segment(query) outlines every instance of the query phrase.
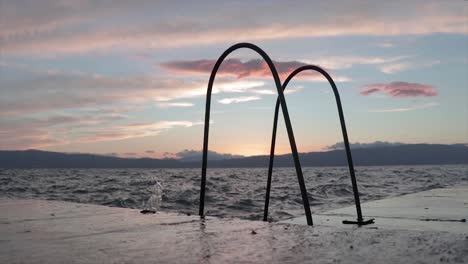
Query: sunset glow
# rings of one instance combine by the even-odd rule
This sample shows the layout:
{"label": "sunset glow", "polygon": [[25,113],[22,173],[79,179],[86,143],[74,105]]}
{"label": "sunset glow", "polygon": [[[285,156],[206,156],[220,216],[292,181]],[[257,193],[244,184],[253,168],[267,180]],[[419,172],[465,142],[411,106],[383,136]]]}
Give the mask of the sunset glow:
{"label": "sunset glow", "polygon": [[[202,142],[205,96],[209,75],[216,60],[225,49],[238,42],[254,42],[269,54],[277,67],[282,80],[297,67],[308,64],[316,64],[326,69],[335,80],[340,91],[351,142],[460,143],[468,143],[468,62],[467,1],[408,1],[404,2],[372,1],[271,1],[223,3],[204,1],[189,4],[177,1],[117,1],[111,5],[97,1],[45,1],[3,1],[0,6],[0,150],[28,149],[109,154],[126,157],[176,157],[182,150],[201,150]],[[217,152],[249,156],[269,153],[274,106],[277,92],[268,68],[258,55],[246,50],[233,52],[222,65],[214,85],[209,149]],[[319,151],[342,140],[333,96],[326,80],[319,73],[303,72],[292,81],[285,93],[300,152]],[[290,152],[284,124],[280,120],[277,153]],[[287,15],[278,17],[279,10]]]}

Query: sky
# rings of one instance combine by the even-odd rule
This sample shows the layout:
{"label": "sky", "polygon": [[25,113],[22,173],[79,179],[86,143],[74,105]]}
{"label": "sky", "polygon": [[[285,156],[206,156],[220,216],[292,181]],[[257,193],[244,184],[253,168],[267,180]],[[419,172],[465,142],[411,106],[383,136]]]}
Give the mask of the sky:
{"label": "sky", "polygon": [[[40,149],[49,151],[93,153],[126,157],[177,157],[202,149],[205,95],[209,76],[214,63],[225,49],[239,42],[250,42],[265,50],[273,60],[283,81],[295,68],[308,64],[320,65],[334,78],[340,92],[351,142],[365,144],[376,142],[451,144],[468,143],[468,0],[429,1],[154,1],[20,0],[16,1],[0,0],[0,150]],[[277,91],[267,66],[255,52],[244,49],[233,52],[223,64],[216,78],[212,100],[209,150],[236,155],[259,155],[268,153]],[[321,75],[305,71],[290,82],[285,94],[299,152],[323,151],[342,141],[335,101],[329,85]],[[277,153],[289,153],[290,149],[284,124],[280,117],[278,130]]]}

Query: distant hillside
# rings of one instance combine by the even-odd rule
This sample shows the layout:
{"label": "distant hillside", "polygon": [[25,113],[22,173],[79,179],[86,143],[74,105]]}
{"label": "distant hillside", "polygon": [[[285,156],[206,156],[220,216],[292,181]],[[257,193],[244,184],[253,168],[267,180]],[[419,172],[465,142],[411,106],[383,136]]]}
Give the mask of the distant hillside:
{"label": "distant hillside", "polygon": [[[352,150],[354,164],[358,166],[407,165],[446,164],[468,164],[468,147],[461,145],[443,145],[421,144],[409,144],[396,146],[368,148],[358,148]],[[302,153],[300,155],[301,166],[347,166],[346,154],[344,150],[331,150],[333,151]],[[269,156],[256,156],[239,159],[233,159],[211,162],[212,166],[221,167],[250,167],[267,166],[269,158]],[[280,155],[275,157],[275,166],[280,167],[285,167],[294,166],[292,157],[289,153],[288,155]]]}
{"label": "distant hillside", "polygon": [[[191,168],[201,167],[201,161],[183,162],[176,159],[154,159],[144,158],[138,159],[124,158],[87,154],[71,154],[33,150],[24,151],[0,151],[0,168]],[[355,165],[360,166],[399,165],[457,164],[468,164],[468,147],[463,145],[408,144],[404,145],[369,148],[358,148],[352,150],[353,157]],[[300,158],[302,166],[346,166],[346,156],[344,150],[334,150],[325,152],[300,153]],[[269,156],[257,156],[219,160],[209,160],[209,167],[267,167]],[[293,166],[291,154],[275,156],[275,167],[288,167]]]}
{"label": "distant hillside", "polygon": [[153,168],[174,167],[178,167],[180,161],[173,159],[161,159],[163,160],[145,158],[137,159],[123,158],[90,154],[73,154],[35,150],[26,150],[24,151],[0,151],[0,167],[3,168]]}

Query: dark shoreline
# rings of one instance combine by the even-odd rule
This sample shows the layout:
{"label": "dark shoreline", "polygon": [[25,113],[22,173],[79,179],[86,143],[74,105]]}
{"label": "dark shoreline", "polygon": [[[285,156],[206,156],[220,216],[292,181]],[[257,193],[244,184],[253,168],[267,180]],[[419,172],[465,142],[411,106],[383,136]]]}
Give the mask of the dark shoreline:
{"label": "dark shoreline", "polygon": [[[15,168],[19,169],[32,168],[201,168],[201,161],[184,161],[176,159],[126,158],[89,154],[73,154],[35,150],[25,150],[23,151],[0,151],[0,168],[10,169]],[[448,145],[424,144],[410,144],[397,146],[352,149],[354,164],[358,166],[398,166],[427,165],[459,165],[468,164],[468,147],[462,144]],[[334,167],[347,166],[346,156],[344,150],[330,150],[332,151],[320,152],[300,153],[300,162],[303,167]],[[268,167],[269,155],[247,157],[218,160],[209,160],[208,164],[209,168],[259,168]],[[274,167],[293,167],[293,162],[290,154],[276,155],[274,161]]]}

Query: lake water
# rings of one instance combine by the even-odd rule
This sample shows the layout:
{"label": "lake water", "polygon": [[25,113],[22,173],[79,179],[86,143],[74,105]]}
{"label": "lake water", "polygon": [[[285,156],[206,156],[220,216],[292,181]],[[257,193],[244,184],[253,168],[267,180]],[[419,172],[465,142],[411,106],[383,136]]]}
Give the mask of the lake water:
{"label": "lake water", "polygon": [[[32,169],[28,170],[12,169],[0,169],[0,196],[6,197],[60,200],[132,208],[143,208],[145,202],[150,196],[152,187],[157,180],[163,185],[162,206],[160,210],[197,214],[198,210],[200,183],[200,169]],[[443,187],[468,185],[468,165],[448,165],[446,166],[411,166],[357,167],[356,174],[362,201],[367,201]],[[225,217],[237,217],[245,219],[262,219],[267,173],[267,169],[251,168],[238,168],[226,169],[208,169],[205,208],[209,215]],[[348,170],[344,167],[303,168],[305,180],[312,209],[312,213],[352,205],[354,201]],[[276,221],[304,214],[301,197],[294,168],[278,168],[274,170],[270,203],[270,212],[271,220]]]}

